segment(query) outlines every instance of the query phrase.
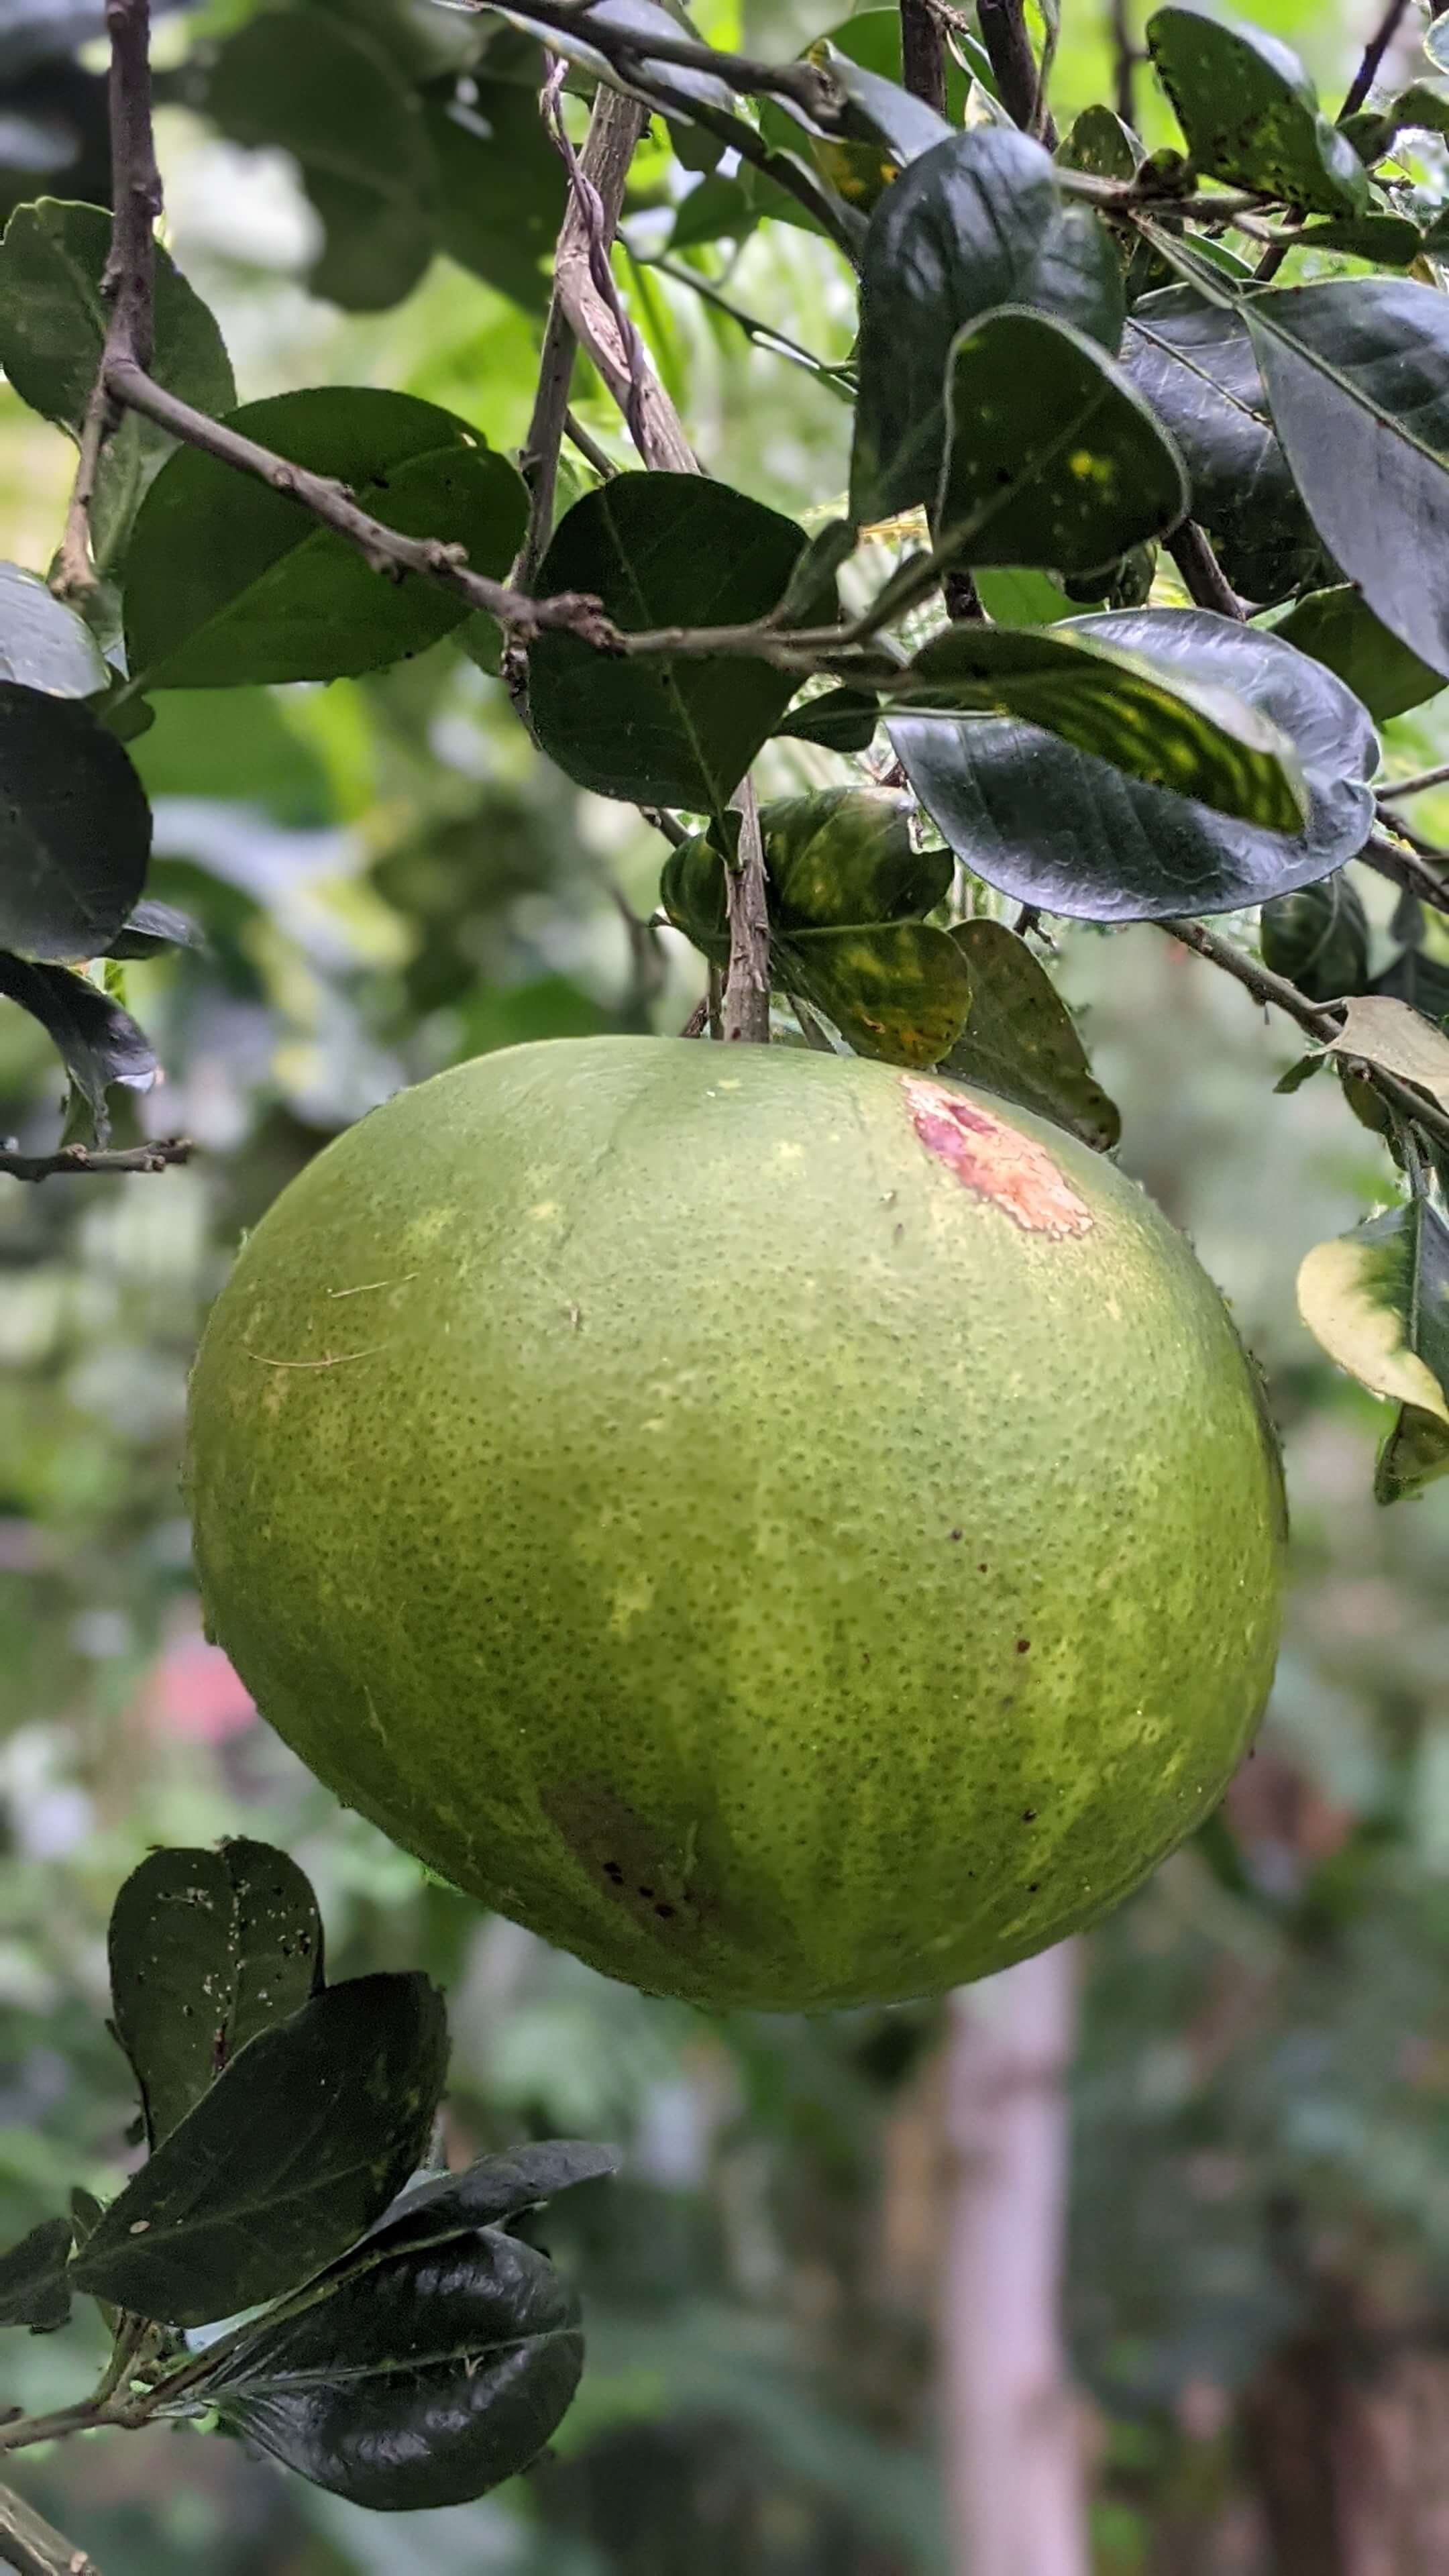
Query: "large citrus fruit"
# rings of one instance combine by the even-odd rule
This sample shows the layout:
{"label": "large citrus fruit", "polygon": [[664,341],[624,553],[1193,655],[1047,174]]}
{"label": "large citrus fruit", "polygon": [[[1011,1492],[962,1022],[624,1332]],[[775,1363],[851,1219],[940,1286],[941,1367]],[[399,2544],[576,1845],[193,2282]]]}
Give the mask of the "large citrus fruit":
{"label": "large citrus fruit", "polygon": [[283,1195],[247,1244],[209,1322],[193,1381],[189,1472],[201,1579],[213,1627],[274,1726],[332,1788],[444,1876],[615,1975],[716,2006],[815,2007],[902,1998],[997,1968],[1098,1917],[1210,1810],[1262,1710],[1275,1656],[1281,1557],[1281,1478],[1250,1370],[1213,1284],[1137,1187],[1061,1132],[991,1097],[872,1063],[783,1050],[619,1038],[527,1046],[467,1064],[391,1101],[327,1149]]}

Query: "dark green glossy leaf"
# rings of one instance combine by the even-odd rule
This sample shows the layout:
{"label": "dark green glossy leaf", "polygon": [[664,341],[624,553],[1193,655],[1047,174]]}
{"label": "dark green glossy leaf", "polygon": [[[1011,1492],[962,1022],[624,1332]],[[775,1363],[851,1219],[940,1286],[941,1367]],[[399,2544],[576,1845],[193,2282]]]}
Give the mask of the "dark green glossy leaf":
{"label": "dark green glossy leaf", "polygon": [[0,2326],[25,2327],[36,2333],[55,2331],[68,2322],[73,2301],[67,2270],[73,2232],[70,2220],[58,2218],[41,2222],[27,2236],[0,2257]]}
{"label": "dark green glossy leaf", "polygon": [[336,2268],[350,2277],[403,2247],[415,2250],[444,2245],[481,2227],[502,2227],[580,2185],[605,2179],[617,2171],[619,2159],[615,2149],[581,2141],[546,2141],[524,2144],[477,2160],[461,2172],[432,2177],[402,2195]]}
{"label": "dark green glossy leaf", "polygon": [[1288,979],[1311,1000],[1325,1001],[1363,992],[1368,980],[1369,927],[1361,896],[1340,870],[1314,884],[1268,901],[1262,908],[1260,930],[1263,959],[1271,971]]}
{"label": "dark green glossy leaf", "polygon": [[1178,116],[1195,166],[1207,176],[1283,198],[1298,208],[1334,215],[1359,213],[1368,200],[1367,174],[1352,147],[1321,111],[1315,88],[1297,57],[1271,35],[1237,21],[1211,17],[1196,8],[1169,6],[1152,15],[1146,33],[1153,64]]}
{"label": "dark green glossy leaf", "polygon": [[1395,1402],[1400,1410],[1377,1463],[1376,1498],[1386,1504],[1418,1490],[1449,1468],[1449,1225],[1425,1199],[1416,1196],[1409,1204],[1376,1218],[1350,1235],[1317,1246],[1306,1256],[1297,1278],[1298,1305],[1305,1324],[1333,1360],[1376,1395]]}
{"label": "dark green glossy leaf", "polygon": [[81,703],[0,680],[0,946],[40,959],[84,958],[99,954],[119,929],[142,892],[151,843],[151,816],[142,788],[126,752]]}
{"label": "dark green glossy leaf", "polygon": [[1072,1017],[1046,970],[1026,941],[1002,924],[983,917],[961,923],[953,934],[968,969],[972,1002],[964,1030],[941,1069],[967,1083],[982,1087],[1066,1127],[1094,1150],[1109,1152],[1120,1139],[1121,1119],[1115,1104],[1096,1082]]}
{"label": "dark green glossy leaf", "polygon": [[1355,585],[1347,584],[1308,594],[1274,625],[1272,632],[1337,673],[1377,722],[1384,722],[1427,701],[1445,687],[1444,675],[1421,661],[1374,614]]}
{"label": "dark green glossy leaf", "polygon": [[1123,349],[1123,368],[1172,435],[1190,471],[1193,514],[1212,536],[1227,577],[1244,596],[1256,601],[1277,600],[1322,575],[1322,548],[1278,444],[1250,336],[1240,314],[1205,301],[1188,288],[1174,287],[1142,299],[1129,317]]}
{"label": "dark green glossy leaf", "polygon": [[1022,309],[1002,308],[965,327],[952,344],[947,375],[947,452],[935,518],[938,544],[951,544],[961,563],[1032,566],[1078,575],[1109,567],[1131,547],[1168,532],[1186,515],[1190,495],[1182,459],[1129,379],[1090,339],[1058,319]]}
{"label": "dark green glossy leaf", "polygon": [[1417,130],[1449,135],[1449,84],[1431,79],[1423,79],[1410,84],[1378,119],[1380,130],[1374,138],[1373,159],[1381,158],[1399,131]]}
{"label": "dark green glossy leaf", "polygon": [[1402,279],[1364,278],[1284,290],[1252,299],[1248,317],[1279,437],[1325,546],[1386,626],[1430,666],[1449,675],[1449,584],[1436,569],[1449,564],[1449,300],[1430,287]]}
{"label": "dark green glossy leaf", "polygon": [[102,953],[118,960],[147,960],[176,948],[201,948],[206,944],[200,927],[188,915],[162,902],[144,901],[136,906]]}
{"label": "dark green glossy leaf", "polygon": [[1024,305],[1070,321],[1115,355],[1122,334],[1123,304],[1120,264],[1110,237],[1093,213],[1060,197],[1050,155],[1015,129],[985,128],[956,137],[921,156],[882,197],[866,234],[861,287],[860,388],[851,476],[851,513],[860,525],[936,500],[946,447],[945,383],[952,344],[961,328],[1001,305]]}
{"label": "dark green glossy leaf", "polygon": [[761,221],[761,214],[740,179],[710,173],[678,204],[670,237],[670,248],[674,253],[723,240],[743,240]]}
{"label": "dark green glossy leaf", "polygon": [[[607,796],[702,811],[722,809],[786,707],[798,682],[768,664],[737,659],[638,661],[606,658],[562,633],[541,636],[530,655],[530,713],[541,747],[579,784]],[[625,630],[746,623],[769,613],[779,603],[806,542],[797,525],[720,482],[688,474],[622,474],[575,505],[556,530],[537,577],[539,594],[568,590],[595,594]]]}
{"label": "dark green glossy leaf", "polygon": [[844,754],[860,754],[871,746],[880,716],[876,698],[846,685],[825,690],[793,707],[774,727],[775,737],[801,740]]}
{"label": "dark green glossy leaf", "polygon": [[377,310],[397,302],[418,281],[433,251],[434,165],[419,101],[376,42],[322,9],[266,10],[225,42],[211,67],[205,95],[207,112],[228,137],[243,146],[283,149],[295,159],[324,229],[324,246],[310,278],[314,291],[350,309]]}
{"label": "dark green glossy leaf", "polygon": [[205,2095],[227,2064],[256,2034],[296,2012],[322,1983],[323,1937],[315,1900],[308,1879],[284,1852],[240,1838],[213,1850],[168,1848],[151,1853],[122,1885],[111,1914],[108,1944],[115,2033],[137,2076],[149,2146],[158,2146]]}
{"label": "dark green glossy leaf", "polygon": [[451,84],[424,99],[423,116],[437,171],[437,223],[439,244],[454,260],[533,313],[544,310],[550,290],[548,270],[565,211],[567,184],[563,163],[538,116],[522,112],[516,84],[479,78],[470,82],[468,98],[457,95]]}
{"label": "dark green glossy leaf", "polygon": [[[1036,629],[997,629],[971,624],[952,626],[924,646],[891,689],[892,700],[901,708],[935,707],[948,717],[965,711],[1015,716],[1158,790],[1166,789],[1261,829],[1286,835],[1301,829],[1307,802],[1295,752],[1283,729],[1249,700],[1231,694],[1229,651],[1220,646],[1215,676],[1205,681],[1177,658],[1155,664],[1151,644],[1160,635],[1170,643],[1176,632],[1147,617],[1076,620]],[[1243,663],[1245,677],[1258,669],[1250,654]]]}
{"label": "dark green glossy leaf", "polygon": [[224,2424],[319,2486],[375,2511],[415,2510],[469,2502],[527,2467],[548,2442],[571,2402],[582,2370],[583,2346],[577,2299],[542,2255],[514,2238],[487,2227],[445,2243],[397,2251],[288,2320],[265,2322],[206,2384]]}
{"label": "dark green glossy leaf", "polygon": [[1406,218],[1388,213],[1370,212],[1355,217],[1333,218],[1305,227],[1297,237],[1300,247],[1351,256],[1386,267],[1407,268],[1419,257],[1425,242],[1418,226]]}
{"label": "dark green glossy leaf", "polygon": [[148,2317],[182,2325],[202,2324],[276,2297],[344,2251],[383,2211],[423,2156],[446,2072],[446,2021],[441,1997],[421,1975],[373,1975],[331,1987],[245,2046],[126,2187],[71,2265],[75,2285]]}
{"label": "dark green glossy leaf", "polygon": [[96,641],[80,616],[53,596],[40,577],[10,562],[0,562],[0,680],[65,698],[87,698],[107,688],[111,676]]}
{"label": "dark green glossy leaf", "polygon": [[43,1026],[62,1059],[74,1091],[87,1110],[95,1141],[104,1145],[110,1132],[106,1092],[115,1084],[146,1091],[158,1072],[157,1060],[143,1032],[114,998],[65,965],[35,964],[0,951],[0,997],[15,1001]]}
{"label": "dark green glossy leaf", "polygon": [[911,801],[891,790],[845,786],[768,803],[760,814],[776,922],[782,931],[833,929],[920,917],[944,900],[952,878],[948,855],[915,847],[910,829]]}
{"label": "dark green glossy leaf", "polygon": [[1184,797],[1144,784],[1022,722],[898,717],[889,734],[924,805],[966,865],[1002,890],[1046,910],[1107,921],[1236,910],[1325,875],[1361,849],[1372,822],[1372,794],[1364,782],[1377,764],[1377,744],[1364,711],[1335,678],[1275,639],[1203,611],[1147,611],[1082,618],[1067,629],[1146,656],[1158,673],[1231,690],[1266,716],[1294,743],[1311,798],[1308,824],[1300,834],[1280,837],[1231,821]]}
{"label": "dark green glossy leaf", "polygon": [[[150,491],[136,525],[125,593],[127,649],[135,688],[204,688],[357,674],[418,653],[457,626],[469,613],[466,601],[418,575],[383,581],[352,547],[287,496],[194,449],[173,456]],[[526,526],[526,492],[515,469],[457,416],[409,396],[370,388],[329,387],[271,398],[234,412],[231,425],[289,460],[349,485],[363,507],[404,533],[462,543],[475,570],[497,577],[508,569]]]}
{"label": "dark green glossy leaf", "polygon": [[809,47],[806,58],[830,73],[848,103],[838,135],[811,135],[810,150],[822,175],[848,204],[868,213],[905,167],[951,136],[954,129],[936,110],[908,93],[894,77],[882,77],[826,38]]}
{"label": "dark green glossy leaf", "polygon": [[[14,211],[0,246],[0,366],[22,400],[78,440],[101,357],[108,312],[99,290],[110,243],[111,218],[101,207],[44,199]],[[237,400],[230,365],[216,321],[158,245],[155,256],[155,346],[151,371],[166,388],[207,413],[227,412]],[[113,570],[123,554],[144,491],[175,444],[168,434],[130,411],[103,452],[91,514],[92,543],[100,570]]]}

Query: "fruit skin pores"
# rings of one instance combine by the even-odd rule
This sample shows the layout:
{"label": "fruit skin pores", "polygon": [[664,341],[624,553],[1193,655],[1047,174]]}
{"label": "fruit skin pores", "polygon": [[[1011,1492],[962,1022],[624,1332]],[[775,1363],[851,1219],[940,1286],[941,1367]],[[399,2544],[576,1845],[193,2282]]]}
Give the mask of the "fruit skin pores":
{"label": "fruit skin pores", "polygon": [[1212,1809],[1265,1706],[1278,1638],[1284,1526],[1280,1465],[1254,1377],[1215,1286],[1139,1188],[1064,1132],[988,1094],[857,1058],[622,1036],[531,1045],[475,1060],[395,1098],[328,1147],[282,1195],[247,1243],[209,1321],[192,1380],[187,1478],[208,1620],[272,1724],[323,1781],[446,1879],[615,1976],[714,2008],[810,2009],[900,2000],[996,1970],[1099,1918]]}

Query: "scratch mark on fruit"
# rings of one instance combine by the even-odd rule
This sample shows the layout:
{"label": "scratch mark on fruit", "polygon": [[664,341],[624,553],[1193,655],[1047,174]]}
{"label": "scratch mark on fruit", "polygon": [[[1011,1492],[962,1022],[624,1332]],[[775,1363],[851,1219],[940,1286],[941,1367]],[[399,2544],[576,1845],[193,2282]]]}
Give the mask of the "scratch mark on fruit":
{"label": "scratch mark on fruit", "polygon": [[378,1355],[387,1348],[389,1344],[375,1345],[354,1353],[323,1356],[315,1359],[286,1359],[270,1357],[257,1352],[249,1345],[243,1344],[248,1356],[264,1367],[284,1371],[309,1371],[331,1369]]}
{"label": "scratch mark on fruit", "polygon": [[1021,1230],[1062,1240],[1087,1233],[1095,1220],[1041,1145],[942,1083],[905,1074],[902,1083],[917,1134],[925,1148],[955,1174],[961,1184],[1000,1207]]}
{"label": "scratch mark on fruit", "polygon": [[377,1292],[409,1284],[418,1277],[419,1273],[415,1271],[394,1280],[381,1280],[346,1288],[329,1289],[326,1293],[329,1299],[338,1300],[360,1294]]}

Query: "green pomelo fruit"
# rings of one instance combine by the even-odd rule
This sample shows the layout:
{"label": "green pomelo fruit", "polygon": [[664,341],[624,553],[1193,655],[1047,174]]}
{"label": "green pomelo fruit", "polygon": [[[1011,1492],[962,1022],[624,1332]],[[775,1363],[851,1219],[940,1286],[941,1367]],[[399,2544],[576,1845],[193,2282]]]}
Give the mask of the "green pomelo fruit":
{"label": "green pomelo fruit", "polygon": [[714,2007],[817,2008],[903,1999],[997,1969],[1098,1918],[1209,1812],[1248,1741],[1271,1684],[1284,1536],[1280,1470],[1253,1376],[1212,1282],[1138,1188],[1063,1132],[992,1097],[867,1061],[653,1038],[531,1044],[467,1064],[396,1098],[336,1141],[287,1189],[248,1242],[210,1319],[193,1378],[189,1478],[201,1579],[212,1625],[273,1725],[328,1785],[441,1875],[617,1977]]}

